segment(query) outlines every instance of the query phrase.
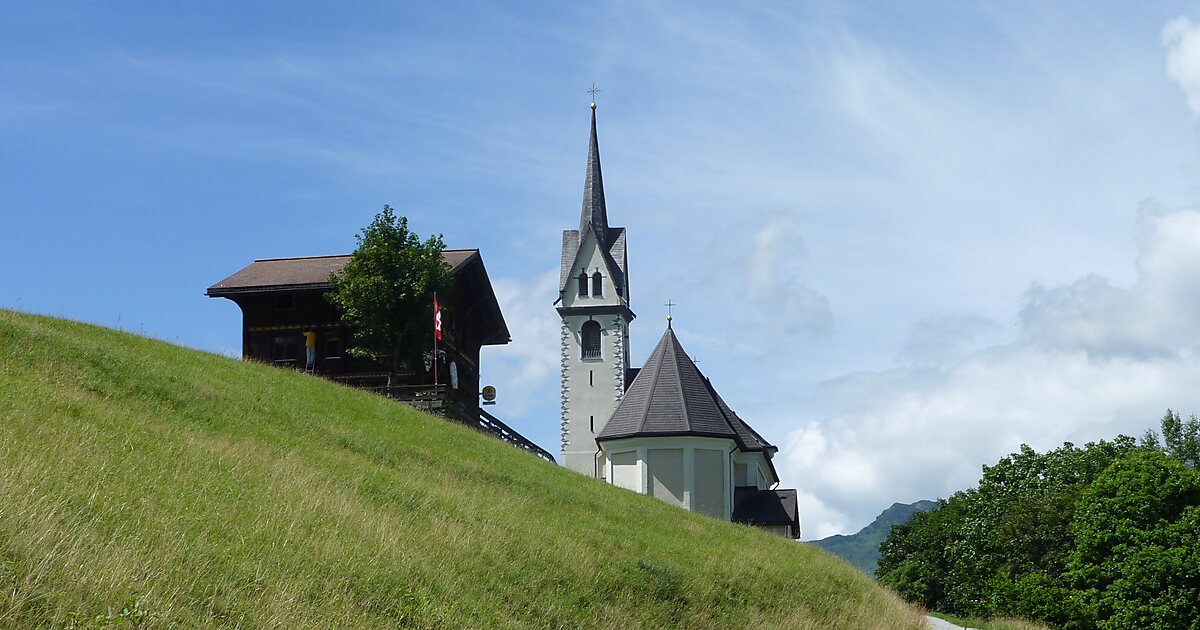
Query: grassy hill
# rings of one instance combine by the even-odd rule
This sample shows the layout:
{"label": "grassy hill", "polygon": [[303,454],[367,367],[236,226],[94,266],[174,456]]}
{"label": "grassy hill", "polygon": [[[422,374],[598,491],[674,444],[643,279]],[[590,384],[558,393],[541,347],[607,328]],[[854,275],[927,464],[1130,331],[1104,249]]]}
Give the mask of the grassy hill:
{"label": "grassy hill", "polygon": [[874,521],[853,535],[834,535],[811,543],[842,558],[868,575],[873,577],[880,558],[879,547],[890,531],[893,525],[906,522],[914,513],[932,510],[937,504],[933,501],[923,500],[911,504],[895,503],[878,515]]}
{"label": "grassy hill", "polygon": [[0,311],[0,627],[209,626],[278,627],[679,627],[920,628],[922,616],[831,555],[742,526],[721,523],[568,472],[466,428],[421,414],[384,399],[294,372],[237,361],[85,324]]}

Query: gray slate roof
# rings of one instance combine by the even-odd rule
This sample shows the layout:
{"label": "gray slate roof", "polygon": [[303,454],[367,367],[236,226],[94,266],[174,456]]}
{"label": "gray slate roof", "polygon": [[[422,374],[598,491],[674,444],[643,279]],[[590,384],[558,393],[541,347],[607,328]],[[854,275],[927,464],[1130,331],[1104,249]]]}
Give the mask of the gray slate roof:
{"label": "gray slate roof", "polygon": [[667,436],[697,436],[734,439],[741,451],[763,451],[769,460],[776,449],[751,428],[726,405],[681,346],[669,324],[666,331],[596,440],[601,441],[632,437]]}
{"label": "gray slate roof", "polygon": [[592,110],[591,131],[583,200],[581,211],[580,226],[578,230],[564,230],[560,274],[560,292],[565,291],[574,271],[575,264],[584,235],[589,229],[594,232],[609,274],[613,280],[618,294],[628,301],[626,275],[626,244],[624,227],[608,227],[597,135],[595,109]]}
{"label": "gray slate roof", "polygon": [[602,248],[607,249],[609,244],[607,230],[608,226],[597,135],[595,108],[593,106],[591,120],[591,129],[584,195],[581,213],[580,234],[584,233],[589,225],[595,226]]}

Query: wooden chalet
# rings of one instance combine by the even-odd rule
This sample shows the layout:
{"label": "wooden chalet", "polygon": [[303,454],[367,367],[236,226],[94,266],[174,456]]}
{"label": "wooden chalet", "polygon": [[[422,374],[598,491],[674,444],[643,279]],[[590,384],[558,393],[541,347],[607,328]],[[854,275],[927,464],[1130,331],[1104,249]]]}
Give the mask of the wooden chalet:
{"label": "wooden chalet", "polygon": [[243,313],[242,354],[244,358],[302,370],[306,368],[306,333],[316,334],[316,358],[312,373],[332,380],[375,390],[481,428],[509,442],[553,461],[551,455],[479,408],[480,376],[479,364],[481,346],[508,344],[511,338],[478,249],[446,249],[442,255],[455,282],[451,295],[439,295],[443,326],[443,339],[439,344],[437,387],[431,365],[414,365],[399,369],[393,388],[387,390],[387,370],[379,363],[352,355],[347,351],[355,345],[353,330],[342,321],[340,310],[325,297],[332,290],[331,275],[341,271],[350,259],[350,255],[260,259],[207,289],[206,296],[232,300]]}

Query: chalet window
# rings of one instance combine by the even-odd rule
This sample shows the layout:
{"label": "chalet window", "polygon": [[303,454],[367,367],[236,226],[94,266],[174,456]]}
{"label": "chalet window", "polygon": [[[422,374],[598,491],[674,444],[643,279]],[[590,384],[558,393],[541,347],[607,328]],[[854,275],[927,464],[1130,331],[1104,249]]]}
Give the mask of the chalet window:
{"label": "chalet window", "polygon": [[248,357],[258,360],[265,361],[270,360],[271,337],[262,335],[256,335],[248,338]]}
{"label": "chalet window", "polygon": [[274,303],[274,308],[277,310],[290,310],[294,308],[294,296],[290,294],[281,295],[275,296]]}
{"label": "chalet window", "polygon": [[297,347],[298,349],[297,337],[293,335],[280,335],[273,338],[271,359],[277,363],[295,363],[297,358]]}
{"label": "chalet window", "polygon": [[325,358],[330,359],[339,359],[342,357],[343,347],[342,341],[339,337],[331,336],[326,338],[325,343]]}
{"label": "chalet window", "polygon": [[588,277],[585,271],[579,275],[578,280],[578,297],[588,297]]}
{"label": "chalet window", "polygon": [[603,284],[601,272],[597,271],[592,276],[592,295],[595,297],[601,297],[603,294]]}
{"label": "chalet window", "polygon": [[589,320],[583,324],[581,331],[582,351],[582,359],[596,359],[601,358],[601,335],[600,326],[595,320]]}

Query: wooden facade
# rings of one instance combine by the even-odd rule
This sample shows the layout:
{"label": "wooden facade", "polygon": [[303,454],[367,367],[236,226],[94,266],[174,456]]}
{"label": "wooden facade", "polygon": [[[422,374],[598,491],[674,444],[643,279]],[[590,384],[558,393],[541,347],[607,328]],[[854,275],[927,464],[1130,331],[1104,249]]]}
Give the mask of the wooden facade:
{"label": "wooden facade", "polygon": [[[342,320],[340,311],[325,296],[331,290],[330,275],[343,269],[350,256],[313,257],[258,260],[208,289],[207,296],[231,299],[243,311],[242,357],[293,369],[306,370],[306,332],[315,333],[316,351],[313,374],[363,388],[383,388],[387,383],[387,370],[379,363],[350,354],[355,343],[353,331]],[[433,392],[453,415],[467,415],[459,420],[472,421],[478,416],[479,362],[481,346],[508,344],[510,336],[478,250],[444,250],[443,259],[450,268],[455,283],[451,295],[439,296],[443,323],[443,340],[439,343],[438,382],[447,387],[431,389],[435,378],[430,364],[408,365],[398,371],[395,391],[408,390],[416,394]]]}

